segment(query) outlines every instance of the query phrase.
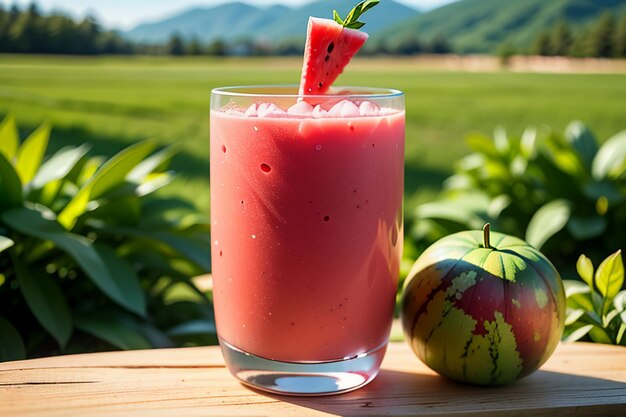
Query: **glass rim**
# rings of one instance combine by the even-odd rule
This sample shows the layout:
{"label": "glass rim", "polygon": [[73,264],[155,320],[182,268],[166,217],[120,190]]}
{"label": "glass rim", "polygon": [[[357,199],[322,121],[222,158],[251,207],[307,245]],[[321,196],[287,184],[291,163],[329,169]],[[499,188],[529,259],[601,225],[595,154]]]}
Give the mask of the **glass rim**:
{"label": "glass rim", "polygon": [[[220,87],[211,89],[211,95],[230,97],[252,98],[257,97],[288,98],[301,98],[324,99],[342,98],[345,99],[387,99],[401,97],[405,95],[401,90],[387,88],[356,86],[341,86],[331,87],[332,92],[325,94],[319,94],[307,95],[295,93],[289,93],[273,92],[268,90],[275,89],[282,90],[294,89],[298,90],[298,84],[269,84],[267,85],[249,85]],[[259,92],[252,92],[255,90],[259,90]],[[342,93],[342,91],[347,91],[347,93]]]}

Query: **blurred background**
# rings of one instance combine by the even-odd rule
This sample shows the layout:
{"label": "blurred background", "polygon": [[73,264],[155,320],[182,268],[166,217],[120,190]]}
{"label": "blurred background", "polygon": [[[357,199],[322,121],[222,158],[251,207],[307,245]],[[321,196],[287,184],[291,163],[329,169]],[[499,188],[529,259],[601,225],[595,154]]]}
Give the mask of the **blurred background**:
{"label": "blurred background", "polygon": [[[7,164],[0,164],[0,340],[7,340],[4,359],[104,349],[182,346],[216,342],[211,309],[210,265],[208,115],[210,89],[220,86],[298,82],[308,15],[330,18],[334,7],[344,16],[354,5],[352,1],[266,0],[227,2],[216,0],[117,0],[85,2],[80,0],[0,1],[0,151]],[[596,264],[626,244],[626,135],[618,133],[626,129],[626,0],[569,0],[508,2],[496,0],[384,0],[363,17],[370,39],[337,84],[398,88],[407,94],[407,131],[405,228],[406,240],[403,277],[422,250],[442,235],[492,222],[492,229],[525,238],[545,252],[565,277],[574,278],[576,259],[584,252]]]}

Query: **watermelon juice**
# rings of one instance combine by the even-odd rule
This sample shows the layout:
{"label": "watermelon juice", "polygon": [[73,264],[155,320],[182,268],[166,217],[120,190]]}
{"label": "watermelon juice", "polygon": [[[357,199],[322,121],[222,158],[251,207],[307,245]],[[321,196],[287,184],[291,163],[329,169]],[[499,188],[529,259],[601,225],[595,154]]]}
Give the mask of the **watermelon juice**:
{"label": "watermelon juice", "polygon": [[[223,347],[271,361],[310,364],[346,360],[377,353],[374,364],[368,363],[368,381],[378,370],[390,331],[403,241],[403,215],[402,211],[405,121],[402,94],[394,91],[378,90],[368,94],[353,91],[351,95],[308,97],[303,101],[287,94],[291,88],[277,88],[280,94],[256,95],[225,89],[214,90],[210,120],[212,260],[215,311],[218,334]],[[307,374],[307,369],[294,369],[297,374]]]}

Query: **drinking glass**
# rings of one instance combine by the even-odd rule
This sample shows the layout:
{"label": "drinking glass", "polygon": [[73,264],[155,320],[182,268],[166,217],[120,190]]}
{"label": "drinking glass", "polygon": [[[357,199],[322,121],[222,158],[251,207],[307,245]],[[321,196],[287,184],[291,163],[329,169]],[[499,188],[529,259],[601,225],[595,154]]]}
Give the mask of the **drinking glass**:
{"label": "drinking glass", "polygon": [[316,395],[346,392],[364,385],[376,376],[385,352],[391,327],[403,241],[403,203],[405,118],[403,93],[397,90],[356,87],[333,88],[328,95],[298,97],[297,86],[218,87],[212,91],[210,119],[210,157],[213,290],[217,331],[224,359],[231,373],[245,384],[271,392],[296,395]]}

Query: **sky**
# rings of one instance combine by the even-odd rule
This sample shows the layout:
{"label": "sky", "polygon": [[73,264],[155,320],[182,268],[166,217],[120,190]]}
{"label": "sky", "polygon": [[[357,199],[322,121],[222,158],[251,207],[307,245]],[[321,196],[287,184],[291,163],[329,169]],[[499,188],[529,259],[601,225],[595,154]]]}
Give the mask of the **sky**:
{"label": "sky", "polygon": [[[81,17],[88,13],[97,17],[98,21],[106,27],[111,28],[125,30],[147,21],[156,21],[186,9],[197,6],[209,7],[227,2],[223,0],[36,0],[37,5],[44,11],[61,10],[76,17]],[[453,1],[454,0],[395,0],[408,5],[423,10],[428,10]],[[265,6],[278,3],[293,6],[306,3],[313,0],[241,0],[247,3],[261,6]],[[0,4],[7,6],[15,3],[21,6],[30,4],[33,0],[0,0]]]}

